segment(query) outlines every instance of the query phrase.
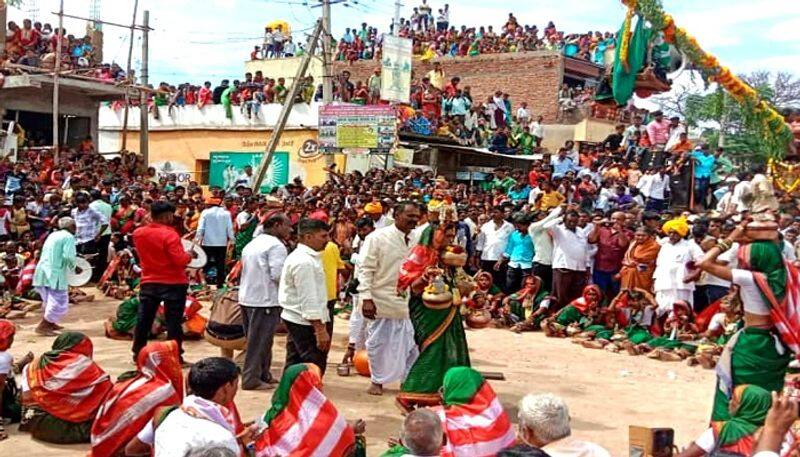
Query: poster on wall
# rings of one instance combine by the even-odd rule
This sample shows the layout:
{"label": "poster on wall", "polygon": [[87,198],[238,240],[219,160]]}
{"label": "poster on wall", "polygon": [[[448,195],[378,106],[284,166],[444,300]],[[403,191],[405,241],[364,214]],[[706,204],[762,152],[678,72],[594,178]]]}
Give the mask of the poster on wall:
{"label": "poster on wall", "polygon": [[[226,193],[234,190],[238,183],[244,182],[248,179],[244,170],[246,166],[251,166],[254,174],[257,169],[263,156],[263,152],[210,152],[209,185],[223,188]],[[260,193],[268,193],[274,188],[287,184],[289,180],[289,152],[275,152],[260,189]]]}
{"label": "poster on wall", "polygon": [[396,118],[394,108],[388,105],[359,106],[355,105],[322,105],[319,111],[319,147],[325,151],[334,151],[345,148],[362,148],[374,150],[387,150],[394,146],[396,139]]}
{"label": "poster on wall", "polygon": [[382,46],[381,81],[381,87],[380,91],[381,99],[385,100],[405,103],[409,103],[412,60],[412,40],[384,34]]}

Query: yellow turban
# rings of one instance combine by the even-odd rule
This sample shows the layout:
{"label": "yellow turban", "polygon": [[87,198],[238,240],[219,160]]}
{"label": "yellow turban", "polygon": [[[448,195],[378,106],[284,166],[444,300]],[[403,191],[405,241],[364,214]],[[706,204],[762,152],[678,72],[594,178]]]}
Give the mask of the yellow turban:
{"label": "yellow turban", "polygon": [[370,214],[380,214],[384,211],[380,202],[369,202],[371,203],[367,203],[364,207],[364,212]]}
{"label": "yellow turban", "polygon": [[683,217],[673,219],[667,222],[662,226],[662,230],[665,234],[669,234],[670,231],[674,231],[682,237],[686,237],[689,232],[689,226],[686,219]]}

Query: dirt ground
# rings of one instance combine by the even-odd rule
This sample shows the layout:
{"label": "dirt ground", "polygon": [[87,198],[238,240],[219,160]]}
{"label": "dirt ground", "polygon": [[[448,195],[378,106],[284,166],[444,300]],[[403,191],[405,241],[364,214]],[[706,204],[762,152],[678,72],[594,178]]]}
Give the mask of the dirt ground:
{"label": "dirt ground", "polygon": [[[552,392],[565,398],[570,408],[574,436],[594,441],[605,447],[615,456],[627,455],[629,425],[675,428],[676,444],[682,447],[702,432],[710,411],[714,381],[714,372],[678,363],[667,363],[579,347],[566,340],[548,339],[539,333],[515,334],[507,330],[486,329],[467,332],[473,366],[482,371],[499,371],[505,374],[506,381],[493,381],[492,385],[512,419],[516,424],[516,403],[527,393]],[[403,419],[394,405],[393,397],[399,386],[390,386],[383,397],[373,397],[365,394],[369,379],[360,376],[338,377],[334,366],[341,358],[346,344],[347,322],[337,318],[329,369],[325,379],[325,393],[348,419],[364,418],[367,423],[368,455],[376,456],[386,449],[386,437],[398,435]],[[129,342],[108,340],[103,335],[102,321],[115,312],[117,300],[102,300],[73,306],[64,325],[68,329],[84,332],[93,339],[96,360],[112,377],[133,368]],[[35,441],[28,435],[19,433],[15,425],[8,427],[11,438],[0,443],[0,455],[37,456],[83,456],[89,446],[56,446]],[[49,349],[52,339],[38,336],[32,332],[39,315],[35,313],[19,321],[16,342],[10,351],[17,359],[30,350],[39,353]],[[253,393],[240,391],[236,402],[245,421],[263,414],[270,404],[271,391]],[[203,341],[185,342],[186,358],[191,361],[218,354],[218,349]],[[284,355],[285,337],[276,338],[273,374],[279,377]]]}

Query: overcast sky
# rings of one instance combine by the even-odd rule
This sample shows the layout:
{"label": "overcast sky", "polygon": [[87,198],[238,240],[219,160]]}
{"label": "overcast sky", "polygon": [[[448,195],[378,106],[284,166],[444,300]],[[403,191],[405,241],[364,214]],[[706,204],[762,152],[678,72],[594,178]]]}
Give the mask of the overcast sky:
{"label": "overcast sky", "polygon": [[[243,65],[254,45],[259,44],[264,25],[272,20],[283,19],[291,24],[296,41],[305,41],[305,32],[312,26],[321,8],[309,8],[317,1],[289,0],[140,0],[140,10],[149,9],[151,25],[155,30],[150,34],[150,82],[166,81],[173,84],[242,77]],[[677,24],[686,28],[703,46],[736,72],[745,72],[757,69],[784,70],[800,75],[800,2],[787,0],[704,0],[700,2],[681,0],[664,0],[665,10],[673,15]],[[619,0],[533,0],[505,1],[500,9],[486,5],[501,3],[473,0],[451,1],[451,25],[502,25],[509,12],[513,12],[521,24],[537,25],[541,29],[552,19],[560,30],[571,32],[618,30],[626,11]],[[334,35],[340,36],[346,27],[353,27],[365,22],[386,32],[394,12],[394,0],[348,0],[332,7]],[[58,0],[26,0],[21,8],[9,8],[9,20],[19,21],[28,16],[56,25],[57,17],[50,13],[58,9]],[[115,61],[124,67],[129,43],[129,30],[105,26],[104,56],[106,61]],[[130,24],[134,0],[102,0],[100,19]],[[65,0],[65,13],[81,16],[89,15],[90,0]],[[85,28],[85,21],[66,19],[65,24],[68,33],[81,33]],[[137,32],[134,42],[134,66],[138,71],[140,64],[141,34]],[[421,0],[403,0],[402,16],[406,17]],[[444,5],[445,1],[429,0],[434,10]]]}

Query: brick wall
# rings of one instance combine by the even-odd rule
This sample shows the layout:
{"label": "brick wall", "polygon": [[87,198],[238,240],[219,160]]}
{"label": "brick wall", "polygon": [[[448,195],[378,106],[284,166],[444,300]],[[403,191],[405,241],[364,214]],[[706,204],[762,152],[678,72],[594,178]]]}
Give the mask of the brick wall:
{"label": "brick wall", "polygon": [[[543,115],[548,123],[555,122],[557,110],[557,92],[563,77],[563,57],[558,53],[543,51],[528,52],[487,55],[472,57],[444,58],[434,59],[442,64],[447,79],[457,76],[461,77],[461,87],[470,86],[473,99],[477,102],[483,102],[498,89],[510,94],[514,111],[522,101],[526,101],[534,116]],[[378,61],[358,61],[351,64],[344,62],[335,62],[334,67],[335,74],[346,69],[351,72],[351,80],[366,80],[378,66]],[[432,67],[432,62],[426,64],[415,59],[413,69],[416,75],[426,74]]]}

